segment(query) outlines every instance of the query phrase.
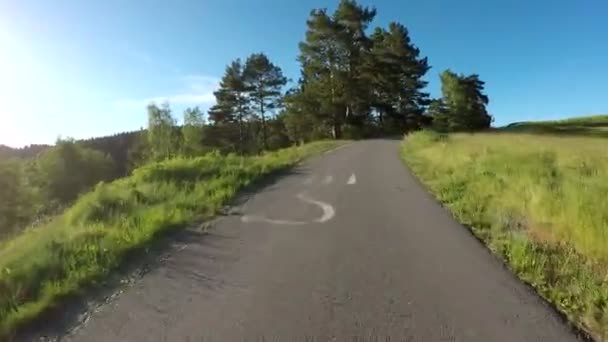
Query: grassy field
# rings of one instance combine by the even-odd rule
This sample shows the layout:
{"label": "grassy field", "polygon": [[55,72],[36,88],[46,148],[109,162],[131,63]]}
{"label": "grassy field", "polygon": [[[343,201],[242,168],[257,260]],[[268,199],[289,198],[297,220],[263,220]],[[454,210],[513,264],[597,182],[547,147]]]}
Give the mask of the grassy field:
{"label": "grassy field", "polygon": [[91,192],[83,196],[71,207],[47,225],[28,231],[0,247],[0,339],[7,336],[20,325],[36,317],[45,310],[58,304],[66,296],[75,294],[86,287],[100,281],[119,265],[128,253],[146,246],[159,235],[212,217],[243,187],[274,171],[290,167],[305,158],[337,146],[343,142],[324,141],[278,151],[255,157],[223,156],[213,153],[197,158],[180,158],[152,164],[139,168],[129,177],[105,184],[100,184]]}
{"label": "grassy field", "polygon": [[581,136],[596,137],[608,137],[608,115],[592,116],[573,118],[563,120],[530,122],[520,122],[511,124],[506,127],[499,129],[498,132],[527,133],[541,134]]}
{"label": "grassy field", "polygon": [[[576,324],[591,332],[598,339],[605,340],[608,335],[608,193],[608,139],[585,136],[510,133],[506,131],[490,133],[441,135],[433,132],[418,132],[407,137],[402,147],[402,157],[410,168],[442,203],[451,210],[455,217],[470,227],[477,236],[484,240],[491,250],[502,257],[512,270],[564,313]],[[588,125],[592,122],[579,120],[560,125]],[[556,123],[545,123],[552,128]]]}

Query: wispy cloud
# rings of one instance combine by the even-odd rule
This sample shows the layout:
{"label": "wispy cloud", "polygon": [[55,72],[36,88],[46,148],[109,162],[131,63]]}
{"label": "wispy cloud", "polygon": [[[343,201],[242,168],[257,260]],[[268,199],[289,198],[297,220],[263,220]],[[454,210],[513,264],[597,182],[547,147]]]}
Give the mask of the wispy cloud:
{"label": "wispy cloud", "polygon": [[170,72],[176,74],[180,74],[180,69],[176,66],[172,64],[157,58],[152,54],[146,50],[133,44],[126,42],[122,42],[118,44],[119,51],[120,49],[127,60],[138,65],[142,65],[148,68],[152,68],[160,72]]}
{"label": "wispy cloud", "polygon": [[116,104],[120,107],[136,107],[141,108],[151,103],[162,103],[167,102],[172,105],[185,106],[189,106],[200,105],[205,107],[210,106],[216,101],[213,92],[219,87],[219,79],[215,77],[200,75],[187,75],[178,78],[183,87],[172,94],[155,96],[141,99],[127,99],[119,100]]}

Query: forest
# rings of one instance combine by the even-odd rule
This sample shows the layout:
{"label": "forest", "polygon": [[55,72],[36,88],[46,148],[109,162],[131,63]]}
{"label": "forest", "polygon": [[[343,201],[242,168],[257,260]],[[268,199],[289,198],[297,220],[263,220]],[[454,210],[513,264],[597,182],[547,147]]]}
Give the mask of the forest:
{"label": "forest", "polygon": [[299,45],[300,77],[291,88],[280,66],[272,62],[269,56],[260,52],[227,63],[218,88],[214,93],[217,102],[205,113],[198,107],[185,109],[180,125],[169,103],[152,103],[147,106],[147,129],[85,140],[60,139],[52,146],[39,145],[17,150],[0,145],[0,233],[0,240],[16,235],[28,227],[34,227],[60,212],[97,184],[128,176],[137,168],[149,163],[179,157],[193,157],[213,153],[249,156],[321,139],[357,139],[402,135],[428,126],[442,132],[482,130],[491,126],[492,118],[486,108],[489,100],[484,89],[484,83],[477,74],[461,74],[448,69],[440,73],[441,97],[432,99],[426,91],[428,73],[431,68],[429,60],[411,40],[409,31],[404,24],[393,22],[386,27],[373,27],[377,9],[363,6],[352,0],[341,0],[333,12],[323,9],[312,9],[306,24],[305,38]]}

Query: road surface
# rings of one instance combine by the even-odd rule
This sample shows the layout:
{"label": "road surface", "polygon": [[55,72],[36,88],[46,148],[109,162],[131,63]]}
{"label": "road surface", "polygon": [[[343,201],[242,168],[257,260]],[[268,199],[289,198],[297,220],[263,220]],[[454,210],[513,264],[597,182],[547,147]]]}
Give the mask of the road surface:
{"label": "road surface", "polygon": [[576,337],[554,312],[526,287],[518,281],[474,238],[428,195],[401,163],[398,156],[398,140],[373,140],[354,143],[305,163],[260,191],[235,210],[238,214],[221,217],[207,235],[192,235],[187,242],[177,246],[165,262],[147,275],[64,339],[70,341],[434,341],[574,341]]}

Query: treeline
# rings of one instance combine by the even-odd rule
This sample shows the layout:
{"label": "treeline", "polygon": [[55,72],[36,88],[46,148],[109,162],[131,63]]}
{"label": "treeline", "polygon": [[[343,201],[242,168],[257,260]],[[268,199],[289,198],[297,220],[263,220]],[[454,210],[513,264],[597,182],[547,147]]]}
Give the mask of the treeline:
{"label": "treeline", "polygon": [[34,145],[36,144],[18,148],[12,148],[4,145],[0,145],[0,161],[15,158],[23,159],[26,158],[33,158],[41,152],[51,147],[50,145]]}
{"label": "treeline", "polygon": [[[254,53],[244,59],[236,59],[227,65],[218,88],[214,93],[217,102],[206,114],[198,107],[185,109],[180,126],[168,103],[147,106],[147,128],[140,131],[78,141],[67,139],[58,141],[54,147],[37,146],[17,151],[0,147],[0,238],[18,231],[40,218],[56,212],[101,181],[107,181],[128,175],[134,168],[149,162],[180,156],[194,156],[211,151],[249,155],[323,138],[351,139],[400,134],[430,126],[441,131],[471,131],[489,127],[492,120],[486,109],[489,99],[484,93],[484,82],[476,75],[463,75],[447,70],[440,74],[442,97],[433,100],[426,91],[426,76],[431,67],[428,60],[411,40],[407,29],[402,23],[394,22],[385,27],[370,28],[376,15],[376,9],[359,5],[355,0],[341,0],[333,14],[324,9],[315,9],[310,12],[304,41],[299,44],[300,77],[292,88],[286,89],[288,81],[281,69],[263,53]],[[6,161],[6,156],[19,157]]]}
{"label": "treeline", "polygon": [[56,212],[75,199],[82,192],[88,190],[99,182],[114,178],[115,163],[108,155],[102,152],[84,147],[73,140],[68,139],[58,141],[54,147],[45,150],[32,159],[12,159],[0,162],[0,219],[0,239],[18,231],[34,221]]}

